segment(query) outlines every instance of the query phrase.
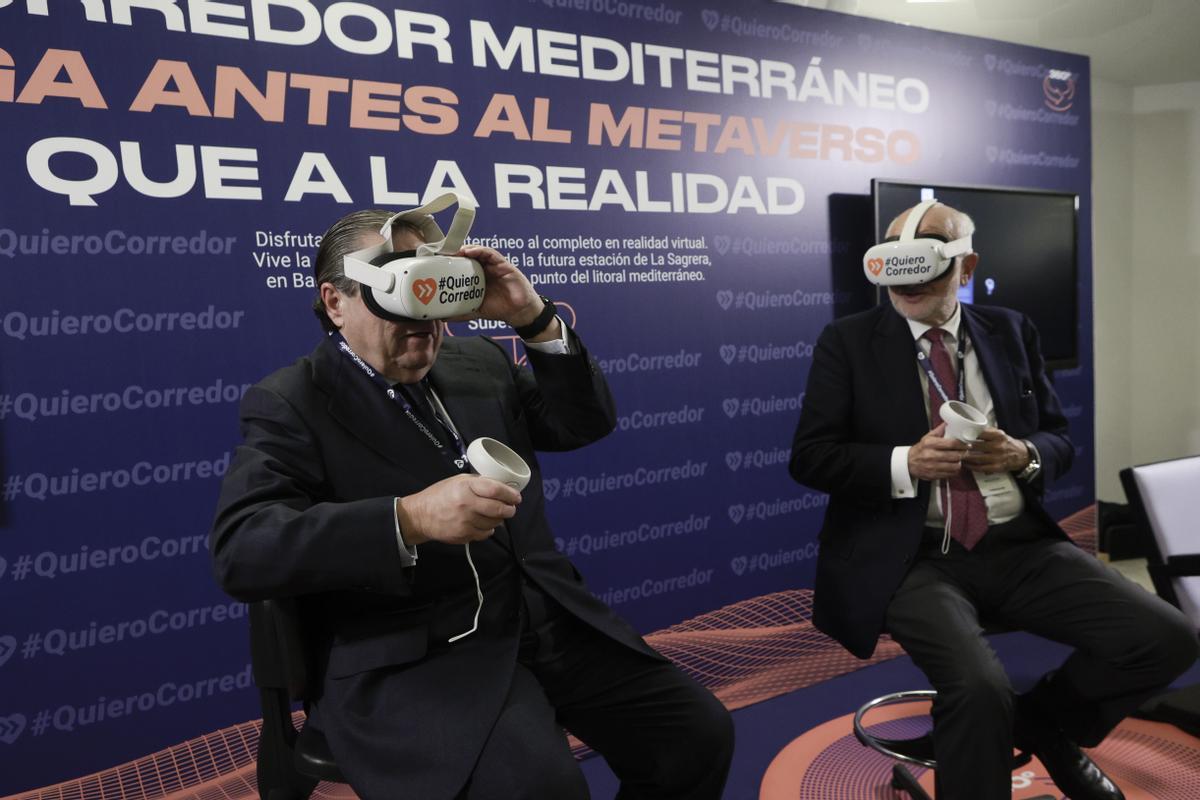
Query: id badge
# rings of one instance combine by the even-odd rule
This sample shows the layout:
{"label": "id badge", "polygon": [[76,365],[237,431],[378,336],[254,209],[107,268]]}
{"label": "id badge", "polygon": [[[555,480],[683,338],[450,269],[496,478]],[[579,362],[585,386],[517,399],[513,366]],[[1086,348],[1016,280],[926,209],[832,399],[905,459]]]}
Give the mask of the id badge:
{"label": "id badge", "polygon": [[983,497],[1000,497],[1012,493],[1018,492],[1016,481],[1005,472],[986,474],[978,472],[973,472],[978,487]]}

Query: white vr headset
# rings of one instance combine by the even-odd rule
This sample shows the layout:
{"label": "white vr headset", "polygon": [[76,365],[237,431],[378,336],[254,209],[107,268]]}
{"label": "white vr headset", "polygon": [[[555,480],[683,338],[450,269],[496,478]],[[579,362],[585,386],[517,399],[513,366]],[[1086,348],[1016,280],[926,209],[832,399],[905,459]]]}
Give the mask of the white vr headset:
{"label": "white vr headset", "polygon": [[[362,285],[363,301],[374,314],[389,321],[434,320],[447,319],[476,311],[484,300],[485,276],[482,266],[473,259],[453,256],[460,248],[470,229],[475,215],[475,206],[471,199],[449,191],[423,206],[398,212],[387,220],[379,231],[385,240],[377,245],[348,254],[343,261],[343,274]],[[394,252],[392,240],[392,227],[397,220],[407,220],[419,229],[425,242],[414,251]],[[458,207],[448,233],[444,234],[432,215],[456,203]]]}
{"label": "white vr headset", "polygon": [[949,242],[928,234],[916,238],[916,231],[924,215],[934,206],[939,204],[937,200],[928,200],[919,204],[909,213],[898,240],[881,243],[870,248],[863,257],[863,267],[866,278],[873,284],[884,286],[918,285],[930,282],[942,276],[952,265],[955,257],[972,252],[972,239],[969,235]]}

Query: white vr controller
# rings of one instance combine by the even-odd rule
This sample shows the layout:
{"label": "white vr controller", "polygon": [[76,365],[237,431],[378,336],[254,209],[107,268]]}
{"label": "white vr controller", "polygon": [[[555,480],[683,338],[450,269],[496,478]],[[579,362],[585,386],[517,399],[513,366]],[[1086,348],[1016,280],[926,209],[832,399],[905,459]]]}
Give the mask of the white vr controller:
{"label": "white vr controller", "polygon": [[921,220],[932,207],[939,204],[937,200],[927,200],[915,206],[906,219],[898,240],[875,245],[867,251],[863,258],[863,269],[867,280],[874,284],[884,286],[898,286],[922,284],[935,280],[944,274],[951,266],[955,257],[972,252],[972,236],[967,236],[947,243],[929,236],[917,237],[916,231]]}
{"label": "white vr controller", "polygon": [[[398,212],[387,220],[379,231],[385,240],[377,245],[350,253],[343,259],[343,271],[346,276],[362,285],[364,303],[378,316],[394,321],[447,319],[476,311],[484,300],[485,276],[482,266],[475,260],[454,255],[461,247],[471,227],[475,214],[475,206],[471,199],[449,191],[423,206]],[[398,219],[417,225],[425,241],[414,251],[395,253],[392,242],[392,227]],[[458,207],[448,233],[444,234],[432,215],[456,203]]]}
{"label": "white vr controller", "polygon": [[[531,479],[531,471],[528,465],[519,454],[498,440],[487,437],[480,437],[471,442],[467,449],[467,458],[472,468],[477,474],[504,483],[520,492]],[[470,543],[465,543],[464,548],[467,559],[472,571],[476,587],[477,605],[471,628],[448,639],[450,643],[457,642],[478,630],[479,617],[483,606],[484,598],[478,571],[471,556]]]}

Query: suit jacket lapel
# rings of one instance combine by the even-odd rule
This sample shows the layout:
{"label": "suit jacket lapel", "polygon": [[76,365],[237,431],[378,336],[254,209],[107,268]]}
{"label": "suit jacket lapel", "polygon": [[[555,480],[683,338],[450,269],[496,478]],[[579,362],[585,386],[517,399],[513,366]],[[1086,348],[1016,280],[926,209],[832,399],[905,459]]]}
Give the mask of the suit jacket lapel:
{"label": "suit jacket lapel", "polygon": [[313,356],[314,381],[330,398],[328,407],[330,414],[364,445],[426,485],[453,475],[455,471],[438,450],[407,418],[401,407],[326,340]]}
{"label": "suit jacket lapel", "polygon": [[451,341],[445,341],[429,377],[434,389],[445,408],[465,445],[482,436],[489,436],[503,441],[506,437],[504,422],[499,401],[481,369]]}
{"label": "suit jacket lapel", "polygon": [[889,395],[878,399],[889,406],[895,420],[894,429],[898,441],[908,444],[916,443],[930,428],[924,405],[920,380],[917,372],[916,351],[911,331],[903,318],[889,307],[883,310],[875,329],[872,343],[877,366]]}
{"label": "suit jacket lapel", "polygon": [[1004,358],[1005,342],[999,331],[971,307],[964,305],[962,319],[979,360],[981,370],[991,396],[998,427],[1006,429],[1016,414],[1012,404],[1017,396],[1015,377],[1008,361]]}
{"label": "suit jacket lapel", "polygon": [[[501,406],[490,383],[486,380],[482,370],[451,340],[444,340],[441,351],[429,376],[430,381],[465,446],[481,436],[488,436],[503,441],[507,438]],[[505,525],[500,525],[490,540],[508,550],[512,549],[511,535]]]}

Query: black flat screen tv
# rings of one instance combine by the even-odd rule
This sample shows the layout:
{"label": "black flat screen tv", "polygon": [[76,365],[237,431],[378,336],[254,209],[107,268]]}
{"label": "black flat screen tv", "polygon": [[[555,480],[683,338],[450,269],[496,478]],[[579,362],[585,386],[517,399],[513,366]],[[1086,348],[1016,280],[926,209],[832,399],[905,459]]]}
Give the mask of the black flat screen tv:
{"label": "black flat screen tv", "polygon": [[[931,197],[969,214],[976,224],[972,247],[980,256],[978,267],[968,285],[959,289],[960,302],[1003,306],[1025,313],[1039,329],[1042,350],[1049,369],[1069,369],[1079,364],[1079,304],[1077,226],[1078,196],[1073,193],[1038,190],[872,179],[872,192],[876,241],[881,242],[892,219],[907,208]],[[885,290],[880,301],[887,302]]]}

